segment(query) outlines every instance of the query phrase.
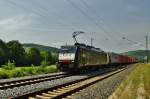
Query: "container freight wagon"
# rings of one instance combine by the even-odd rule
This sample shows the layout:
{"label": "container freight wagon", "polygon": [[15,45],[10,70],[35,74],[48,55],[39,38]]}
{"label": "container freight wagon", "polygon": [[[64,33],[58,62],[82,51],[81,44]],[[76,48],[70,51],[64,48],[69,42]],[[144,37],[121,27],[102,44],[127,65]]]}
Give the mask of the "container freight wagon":
{"label": "container freight wagon", "polygon": [[109,57],[109,64],[113,65],[117,65],[119,62],[119,54],[113,53],[108,53]]}
{"label": "container freight wagon", "polygon": [[119,63],[122,64],[126,64],[133,63],[137,62],[136,58],[124,55],[119,55]]}
{"label": "container freight wagon", "polygon": [[114,53],[108,53],[109,57],[109,64],[113,65],[122,64],[134,63],[137,62],[136,58],[130,56],[122,55]]}

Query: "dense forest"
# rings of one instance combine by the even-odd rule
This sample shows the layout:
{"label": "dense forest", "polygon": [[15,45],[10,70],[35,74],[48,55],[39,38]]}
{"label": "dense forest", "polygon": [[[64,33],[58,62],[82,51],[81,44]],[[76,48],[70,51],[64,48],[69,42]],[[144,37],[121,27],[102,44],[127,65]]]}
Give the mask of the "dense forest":
{"label": "dense forest", "polygon": [[23,44],[22,44],[18,41],[17,40],[13,40],[8,42],[4,42],[3,40],[0,40],[0,66],[10,63],[14,63],[15,65],[20,67],[23,66],[27,66],[36,65],[34,66],[47,65],[54,64],[56,63],[58,58],[58,54],[56,52],[55,54],[50,51],[44,50],[42,50],[42,51],[35,47],[25,48],[24,48]]}

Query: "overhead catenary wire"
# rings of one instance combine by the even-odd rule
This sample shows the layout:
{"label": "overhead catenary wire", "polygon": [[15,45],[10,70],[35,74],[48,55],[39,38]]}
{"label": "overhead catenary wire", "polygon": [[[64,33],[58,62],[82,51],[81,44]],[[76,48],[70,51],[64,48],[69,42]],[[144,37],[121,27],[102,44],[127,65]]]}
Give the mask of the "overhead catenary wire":
{"label": "overhead catenary wire", "polygon": [[[48,17],[43,14],[40,13],[34,10],[28,8],[22,5],[20,5],[17,3],[13,1],[9,0],[4,0],[11,4],[15,6],[23,9],[31,12],[35,14],[45,18],[48,19],[50,19]],[[94,23],[98,25],[96,22],[95,23],[93,19],[89,17],[89,19],[93,21]],[[58,23],[65,27],[67,26],[59,22],[56,23]],[[42,22],[47,24],[47,21],[44,21]],[[87,14],[83,12],[85,15]],[[73,29],[73,28],[69,28],[72,29]],[[40,5],[40,7],[41,7],[41,6]],[[74,30],[75,30],[76,29],[74,29]],[[86,36],[87,36],[87,35],[86,34]],[[89,38],[89,37],[88,36],[88,38]]]}
{"label": "overhead catenary wire", "polygon": [[[80,11],[81,13],[82,14],[88,18],[93,24],[97,26],[97,27],[103,29],[101,30],[105,32],[103,33],[105,33],[110,37],[112,37],[112,35],[108,33],[107,32],[104,28],[98,26],[100,25],[96,22],[94,22],[96,21],[92,19],[94,18],[92,18],[86,13],[75,4],[70,0],[65,0],[70,4],[76,9]],[[91,38],[90,37],[90,39],[91,39]],[[113,38],[113,40],[114,40],[114,39]]]}
{"label": "overhead catenary wire", "polygon": [[[47,20],[51,19],[49,17],[44,15],[44,14],[39,13],[39,12],[32,9],[26,7],[22,5],[20,5],[17,3],[13,1],[9,0],[4,0],[7,2],[17,7],[21,8],[25,10],[33,13],[42,17],[44,18],[42,19],[48,19],[41,22],[45,24],[49,24],[47,22]],[[73,28],[69,28],[64,24],[60,22],[57,22],[53,20],[55,24],[56,23],[57,23],[66,28],[71,29]]]}
{"label": "overhead catenary wire", "polygon": [[[11,4],[12,4],[12,5],[25,10],[33,13],[42,17],[48,18],[43,15],[39,13],[34,11],[31,9],[25,7],[14,2],[10,0],[5,0],[5,2],[7,2]],[[47,25],[47,21],[41,21],[45,24],[46,23]]]}
{"label": "overhead catenary wire", "polygon": [[[74,24],[75,23],[69,20],[65,18],[67,17],[62,17],[64,16],[60,15],[53,11],[51,11],[51,13],[55,15],[59,20],[62,19],[63,19],[64,22],[68,22],[69,23]],[[46,7],[44,7],[40,4],[39,3],[32,0],[30,0],[32,3],[33,4],[37,6],[39,6],[37,7],[48,13],[50,12]],[[88,31],[87,28],[83,28],[83,27],[79,29],[79,25],[80,26],[78,23],[78,27],[74,27],[76,26],[72,25],[73,26],[69,29],[73,29],[71,30],[75,31],[83,29],[84,31]],[[85,36],[89,39],[91,38],[85,34]],[[58,21],[58,20],[57,19],[57,21]]]}
{"label": "overhead catenary wire", "polygon": [[[32,9],[26,7],[22,5],[20,5],[17,3],[11,0],[4,0],[7,1],[10,3],[10,1],[12,5],[13,3],[13,5],[18,7],[29,11],[35,14],[45,18],[48,19],[49,19],[48,16],[47,16],[43,14],[42,15],[40,11],[40,14],[39,12]],[[99,26],[99,23],[94,20],[91,16],[87,16],[89,15],[85,12],[83,11],[85,10],[83,10],[74,4],[71,0],[66,0],[71,2],[72,2],[72,3],[74,6],[75,7],[76,6],[76,7],[79,11],[80,10],[81,13],[83,14],[93,23],[99,28],[99,27],[103,29],[103,31],[109,35],[111,38],[112,36],[112,34],[109,34],[104,28]],[[62,26],[66,28],[67,26],[64,24],[58,21],[57,23],[58,23]],[[40,8],[48,12],[48,9],[45,8],[41,6],[39,6]],[[43,24],[44,23],[46,23],[48,22],[44,20]],[[76,30],[77,29],[69,28],[70,29]],[[132,42],[131,39],[130,42]],[[86,34],[85,36],[87,36]],[[83,1],[84,3],[84,0]]]}
{"label": "overhead catenary wire", "polygon": [[[41,9],[42,9],[47,12],[49,12],[48,9],[47,9],[44,7],[43,7],[39,4],[38,3],[31,0],[31,2],[35,5],[36,5]],[[99,24],[97,23],[96,23],[90,16],[89,19],[97,25]],[[60,18],[58,19],[62,18],[61,16],[57,16],[55,12],[54,14],[58,17]],[[84,12],[85,11],[80,10],[83,12],[81,13],[84,13],[84,16],[85,15],[87,14],[85,13]],[[75,31],[77,29],[71,28]],[[91,38],[86,35],[85,36],[88,38]],[[102,31],[107,32],[105,30]],[[63,18],[63,19],[64,19],[65,18]]]}
{"label": "overhead catenary wire", "polygon": [[[10,0],[6,0],[5,2],[7,2],[14,6],[25,10],[33,13],[42,17],[44,18],[42,19],[46,19],[49,20],[48,16],[44,15],[46,14],[41,14],[41,12],[39,13],[40,12],[26,7],[15,2]],[[65,24],[63,24],[57,20],[57,23],[64,27],[69,29],[74,32],[74,31],[78,30],[73,27],[68,28]],[[38,6],[39,7],[44,10],[49,11],[45,8],[44,8],[37,3],[36,3]],[[49,25],[46,20],[43,20],[42,23],[44,24],[48,24]],[[89,38],[91,38],[86,35],[85,36]],[[36,2],[33,3],[34,5],[35,3]],[[39,29],[41,28],[36,28]],[[32,29],[31,27],[30,29]],[[60,16],[59,15],[59,17],[60,17]],[[56,21],[55,22],[56,24]],[[35,28],[34,27],[34,29],[35,29]]]}
{"label": "overhead catenary wire", "polygon": [[[39,9],[43,9],[41,10],[47,12],[45,13],[50,13],[50,9],[49,11],[46,7],[44,7],[40,4],[39,3],[32,0],[29,1],[33,3],[32,4],[36,5]],[[66,23],[68,21],[65,16],[64,18],[63,16],[58,14],[55,12],[51,10],[51,12],[54,16],[55,14],[55,18],[56,16],[58,20],[56,20],[60,22],[60,18],[61,19],[65,20]],[[73,23],[74,24],[73,22],[69,21],[69,23]],[[74,30],[76,29],[72,28],[70,29],[74,29]]]}
{"label": "overhead catenary wire", "polygon": [[114,36],[106,31],[105,28],[104,28],[97,23],[99,22],[96,22],[93,18],[83,11],[83,10],[70,0],[66,0],[67,2],[71,4],[74,8],[78,9],[83,15],[89,19],[92,23],[96,25],[96,27],[101,28],[102,31],[107,34],[107,37],[108,35],[111,39],[113,36],[114,39],[111,40],[115,40],[116,38],[115,39]]}
{"label": "overhead catenary wire", "polygon": [[[99,15],[98,15],[94,9],[90,6],[88,4],[86,1],[87,0],[80,0],[80,2],[82,2],[86,8],[92,12],[97,18],[101,19],[101,23],[102,22],[108,26],[108,24],[104,23],[104,19]],[[138,44],[139,42],[134,41],[127,38],[121,36],[120,33],[119,33],[115,30],[111,30],[114,32],[112,33],[117,33],[117,35],[113,36],[118,38],[121,39],[125,38],[123,39],[126,40],[135,44]],[[140,47],[142,45],[143,46],[145,45],[141,44],[140,43]]]}
{"label": "overhead catenary wire", "polygon": [[[76,24],[70,20],[67,19],[69,18],[63,17],[63,16],[58,14],[54,11],[51,11],[52,15],[53,13],[59,20],[62,19],[64,20],[62,21],[64,21],[72,24]],[[39,6],[37,7],[48,13],[50,12],[50,10],[49,10],[45,7],[44,7],[40,4],[39,3],[32,0],[30,0],[34,5]],[[76,28],[74,27],[76,26],[72,25],[73,27],[71,28]],[[79,23],[78,26],[80,26]],[[77,26],[77,28],[78,28],[78,27]],[[75,30],[76,29],[74,29],[74,30]]]}
{"label": "overhead catenary wire", "polygon": [[[107,24],[105,23],[104,23],[104,19],[96,13],[96,11],[90,6],[88,4],[85,0],[80,0],[81,3],[82,1],[82,3],[89,11],[93,13],[92,15],[94,15],[99,19],[100,19],[100,21],[98,20],[96,21],[102,22],[100,23]],[[118,37],[115,35],[116,36],[109,34],[110,35],[116,38]],[[104,27],[104,26],[101,25],[102,28],[105,29]],[[115,33],[114,30],[113,32]],[[105,30],[105,31],[106,31],[107,30]]]}

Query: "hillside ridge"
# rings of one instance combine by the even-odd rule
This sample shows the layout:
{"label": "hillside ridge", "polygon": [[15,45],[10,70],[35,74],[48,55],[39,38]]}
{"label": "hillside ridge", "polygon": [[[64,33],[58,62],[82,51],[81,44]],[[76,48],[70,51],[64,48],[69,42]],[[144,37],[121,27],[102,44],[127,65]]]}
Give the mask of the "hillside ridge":
{"label": "hillside ridge", "polygon": [[25,48],[29,48],[33,47],[37,48],[41,51],[48,51],[56,53],[60,52],[59,51],[59,49],[55,47],[47,46],[39,44],[31,43],[24,43],[23,46]]}

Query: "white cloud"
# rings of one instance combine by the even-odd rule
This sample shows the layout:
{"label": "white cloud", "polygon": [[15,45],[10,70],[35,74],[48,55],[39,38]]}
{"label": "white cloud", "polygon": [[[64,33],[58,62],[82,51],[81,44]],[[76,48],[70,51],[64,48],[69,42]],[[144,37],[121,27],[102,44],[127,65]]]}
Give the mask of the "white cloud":
{"label": "white cloud", "polygon": [[18,30],[31,25],[33,22],[33,15],[17,15],[17,16],[5,18],[6,19],[0,19],[0,26],[1,30],[5,31],[5,30],[9,31],[7,30],[12,30],[10,31],[14,30]]}

